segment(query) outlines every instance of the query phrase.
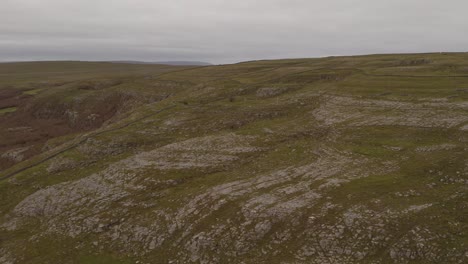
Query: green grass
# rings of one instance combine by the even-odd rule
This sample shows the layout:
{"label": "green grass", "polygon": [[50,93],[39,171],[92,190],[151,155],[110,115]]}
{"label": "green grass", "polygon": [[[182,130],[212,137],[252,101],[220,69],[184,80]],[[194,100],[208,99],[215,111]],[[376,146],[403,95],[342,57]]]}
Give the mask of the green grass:
{"label": "green grass", "polygon": [[37,94],[41,92],[43,90],[40,88],[36,89],[35,89],[24,91],[23,94],[28,95],[32,95],[32,96]]}
{"label": "green grass", "polygon": [[9,108],[4,108],[0,109],[0,115],[10,113],[16,112],[17,111],[17,107],[7,107]]}

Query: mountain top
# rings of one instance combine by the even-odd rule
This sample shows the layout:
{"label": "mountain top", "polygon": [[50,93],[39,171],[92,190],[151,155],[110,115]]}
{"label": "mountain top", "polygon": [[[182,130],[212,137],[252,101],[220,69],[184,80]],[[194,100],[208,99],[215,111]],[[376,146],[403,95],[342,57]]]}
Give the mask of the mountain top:
{"label": "mountain top", "polygon": [[158,61],[154,62],[136,61],[112,61],[110,62],[117,63],[136,64],[161,64],[165,65],[182,66],[208,66],[213,65],[210,63],[198,61]]}

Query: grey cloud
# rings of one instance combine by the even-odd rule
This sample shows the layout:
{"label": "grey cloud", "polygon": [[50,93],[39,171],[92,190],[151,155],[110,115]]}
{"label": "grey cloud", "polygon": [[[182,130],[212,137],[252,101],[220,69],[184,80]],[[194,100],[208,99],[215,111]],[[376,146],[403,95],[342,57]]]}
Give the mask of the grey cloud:
{"label": "grey cloud", "polygon": [[215,0],[7,0],[2,0],[0,11],[0,61],[58,59],[107,60],[132,59],[143,60],[199,60],[222,63],[268,58],[305,57],[375,53],[449,51],[465,51],[468,43],[468,17],[464,14],[468,7],[468,2],[461,0],[442,1],[428,0],[330,0],[326,1],[304,0],[251,0],[237,1]]}

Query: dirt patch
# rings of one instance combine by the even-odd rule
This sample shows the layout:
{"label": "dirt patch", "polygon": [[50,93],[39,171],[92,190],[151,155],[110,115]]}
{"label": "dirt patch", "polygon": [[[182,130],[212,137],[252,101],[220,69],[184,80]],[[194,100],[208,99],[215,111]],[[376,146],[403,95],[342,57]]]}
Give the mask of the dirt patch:
{"label": "dirt patch", "polygon": [[26,95],[23,95],[22,92],[15,89],[9,88],[2,88],[4,89],[0,89],[0,109],[10,108],[13,107],[17,107],[17,106],[25,103],[30,97]]}

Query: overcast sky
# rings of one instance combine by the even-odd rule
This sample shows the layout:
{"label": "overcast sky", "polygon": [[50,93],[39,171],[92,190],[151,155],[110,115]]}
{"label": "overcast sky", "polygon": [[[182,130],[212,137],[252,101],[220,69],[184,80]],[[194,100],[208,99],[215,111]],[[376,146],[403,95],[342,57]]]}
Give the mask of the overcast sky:
{"label": "overcast sky", "polygon": [[228,63],[248,60],[261,59],[380,53],[456,51],[468,51],[468,0],[261,0],[45,0],[0,0],[0,61],[37,60],[138,60],[153,61],[176,60],[196,60],[217,63]]}

